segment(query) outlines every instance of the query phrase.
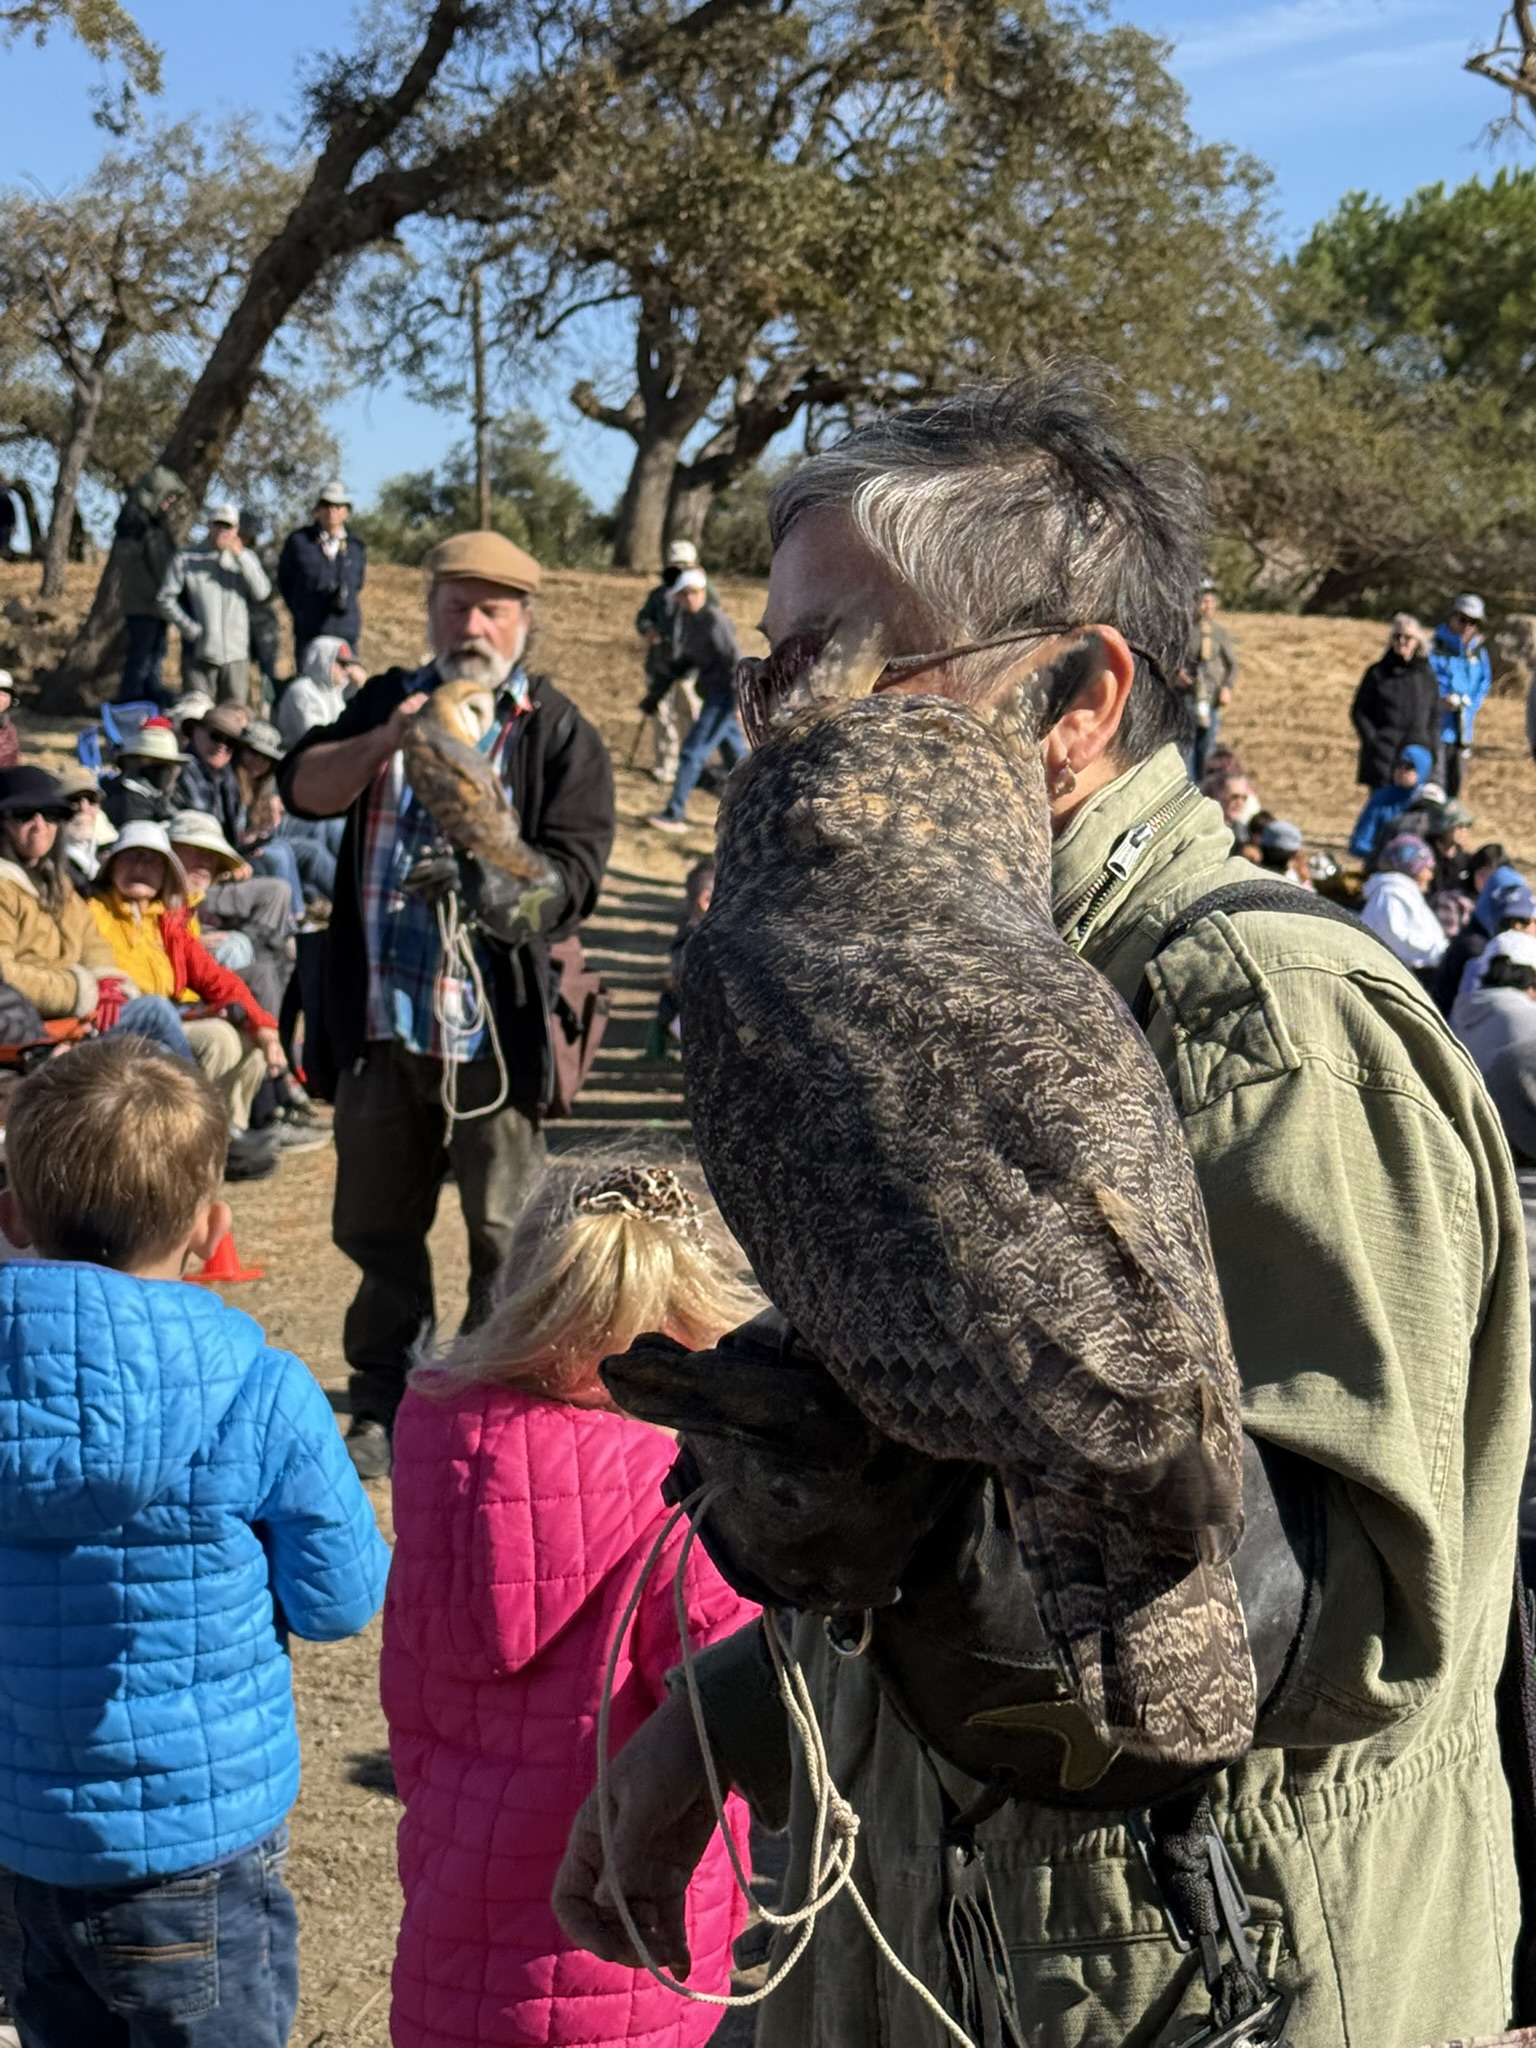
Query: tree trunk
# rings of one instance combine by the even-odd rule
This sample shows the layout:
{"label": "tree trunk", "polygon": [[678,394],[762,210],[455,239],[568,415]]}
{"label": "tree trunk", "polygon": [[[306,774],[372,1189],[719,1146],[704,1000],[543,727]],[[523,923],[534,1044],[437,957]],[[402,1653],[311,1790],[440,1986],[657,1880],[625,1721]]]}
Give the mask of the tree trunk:
{"label": "tree trunk", "polygon": [[688,540],[697,546],[701,544],[706,517],[718,489],[712,482],[692,483],[686,482],[688,471],[680,466],[674,473],[665,528],[665,541]]}
{"label": "tree trunk", "polygon": [[14,476],[10,483],[11,490],[21,504],[27,522],[29,541],[26,559],[34,561],[39,560],[45,532],[36,504],[34,494],[25,478]]}
{"label": "tree trunk", "polygon": [[680,436],[642,427],[630,476],[616,516],[612,558],[616,568],[654,571],[661,562],[673,481],[682,448]]}
{"label": "tree trunk", "polygon": [[103,390],[103,379],[98,373],[85,387],[77,384],[72,398],[68,436],[60,463],[53,496],[41,589],[44,598],[63,595],[76,513],[76,499],[92,443]]}

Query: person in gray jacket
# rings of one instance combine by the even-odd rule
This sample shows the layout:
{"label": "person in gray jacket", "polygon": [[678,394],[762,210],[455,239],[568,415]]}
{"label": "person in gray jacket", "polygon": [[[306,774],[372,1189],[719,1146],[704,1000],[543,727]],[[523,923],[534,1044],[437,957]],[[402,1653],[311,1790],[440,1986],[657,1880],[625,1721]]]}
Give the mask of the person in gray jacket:
{"label": "person in gray jacket", "polygon": [[219,504],[210,509],[208,542],[202,548],[178,551],[165,575],[157,595],[161,618],[180,632],[183,644],[183,683],[188,690],[200,689],[220,704],[244,705],[248,702],[251,605],[270,598],[271,584],[253,549],[246,547],[240,538],[238,510],[231,504]]}

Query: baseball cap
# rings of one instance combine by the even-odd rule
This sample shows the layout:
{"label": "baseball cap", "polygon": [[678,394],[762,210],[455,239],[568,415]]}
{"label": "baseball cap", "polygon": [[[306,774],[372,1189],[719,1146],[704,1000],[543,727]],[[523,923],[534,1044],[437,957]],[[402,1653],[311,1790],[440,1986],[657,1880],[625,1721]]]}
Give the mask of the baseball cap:
{"label": "baseball cap", "polygon": [[1536,919],[1536,894],[1523,879],[1502,883],[1490,893],[1488,907],[1496,921]]}
{"label": "baseball cap", "polygon": [[675,540],[668,545],[665,558],[665,565],[669,567],[689,568],[698,564],[698,550],[694,543],[686,540]]}
{"label": "baseball cap", "polygon": [[1259,845],[1263,850],[1293,855],[1301,850],[1304,843],[1303,831],[1292,822],[1276,818],[1261,830]]}
{"label": "baseball cap", "polygon": [[1449,612],[1480,622],[1486,619],[1486,612],[1484,601],[1476,594],[1466,593],[1455,597],[1449,608]]}
{"label": "baseball cap", "polygon": [[1536,934],[1516,931],[1500,933],[1490,944],[1487,950],[1487,958],[1502,957],[1536,969]]}
{"label": "baseball cap", "polygon": [[697,567],[683,569],[673,586],[673,594],[691,589],[707,590],[708,582],[704,571]]}
{"label": "baseball cap", "polygon": [[352,501],[343,482],[338,479],[331,479],[323,485],[316,498],[316,504],[336,505],[350,510]]}
{"label": "baseball cap", "polygon": [[239,516],[238,508],[232,503],[226,501],[213,505],[208,509],[207,522],[209,526],[228,526],[238,528]]}

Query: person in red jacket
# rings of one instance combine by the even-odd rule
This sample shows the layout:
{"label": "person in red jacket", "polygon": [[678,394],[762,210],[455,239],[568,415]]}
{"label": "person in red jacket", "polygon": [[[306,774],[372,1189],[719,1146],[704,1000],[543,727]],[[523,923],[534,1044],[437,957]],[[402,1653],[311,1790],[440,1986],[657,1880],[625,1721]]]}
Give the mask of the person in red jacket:
{"label": "person in red jacket", "polygon": [[[239,1154],[260,1148],[249,1132],[252,1103],[264,1080],[286,1068],[277,1023],[238,975],[221,965],[202,944],[186,902],[187,880],[163,826],[147,820],[128,824],[104,854],[90,899],[91,911],[122,975],[141,993],[166,996],[183,1007],[183,1027],[199,1065],[224,1097],[230,1118],[233,1148]],[[275,1164],[276,1139],[269,1146]]]}

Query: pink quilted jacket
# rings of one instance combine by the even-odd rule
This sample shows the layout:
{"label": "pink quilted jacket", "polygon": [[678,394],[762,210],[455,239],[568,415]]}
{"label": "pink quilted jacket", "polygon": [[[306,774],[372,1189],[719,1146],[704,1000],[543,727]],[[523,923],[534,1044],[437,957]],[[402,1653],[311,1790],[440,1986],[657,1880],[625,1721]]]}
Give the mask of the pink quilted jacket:
{"label": "pink quilted jacket", "polygon": [[[675,1453],[667,1436],[612,1412],[581,1410],[482,1384],[440,1401],[409,1392],[395,1423],[393,1491],[397,1543],[387,1595],[381,1681],[395,1775],[406,1808],[399,1830],[399,1870],[406,1898],[393,1979],[392,2038],[397,2048],[466,2048],[466,2044],[691,2048],[716,2030],[720,2009],[682,1999],[642,1973],[603,1963],[570,1946],[547,1903],[573,1816],[595,1782],[596,1725],[606,1654],[638,1568],[666,1516],[658,1486]],[[671,1538],[619,1659],[609,1741],[617,1749],[664,1695],[664,1674],[680,1655],[670,1588],[683,1531]],[[729,1990],[730,1945],[745,1915],[718,1835],[698,1871],[689,1900],[692,1985],[709,1992]],[[727,1587],[697,1545],[690,1558],[687,1605],[696,1642],[726,1635],[756,1612]],[[733,1822],[745,1861],[746,1811],[733,1798]]]}

